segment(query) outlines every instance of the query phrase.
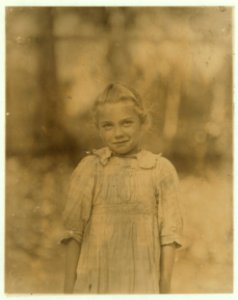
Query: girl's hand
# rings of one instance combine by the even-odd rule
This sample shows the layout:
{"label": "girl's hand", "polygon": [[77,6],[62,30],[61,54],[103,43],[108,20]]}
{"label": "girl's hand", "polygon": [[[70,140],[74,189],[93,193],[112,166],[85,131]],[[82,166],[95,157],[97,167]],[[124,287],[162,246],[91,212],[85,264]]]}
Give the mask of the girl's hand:
{"label": "girl's hand", "polygon": [[66,244],[66,248],[65,267],[65,272],[64,289],[64,293],[73,293],[74,286],[77,278],[77,269],[78,261],[80,253],[80,245],[76,240],[72,239],[70,239]]}
{"label": "girl's hand", "polygon": [[171,244],[161,246],[161,250],[160,267],[160,284],[159,282],[160,288],[160,293],[170,293],[170,290],[171,280],[173,268],[175,256],[175,246],[173,243]]}
{"label": "girl's hand", "polygon": [[77,275],[75,274],[74,278],[68,278],[70,277],[65,278],[64,287],[64,292],[65,294],[69,294],[73,293],[74,286],[77,279]]}

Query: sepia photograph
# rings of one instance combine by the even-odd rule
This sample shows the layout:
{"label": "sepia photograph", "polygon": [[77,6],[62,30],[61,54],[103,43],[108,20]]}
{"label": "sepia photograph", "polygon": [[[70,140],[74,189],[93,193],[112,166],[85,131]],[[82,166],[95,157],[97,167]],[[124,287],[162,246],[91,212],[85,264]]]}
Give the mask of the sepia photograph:
{"label": "sepia photograph", "polygon": [[12,295],[80,294],[86,295],[211,294],[234,294],[234,198],[233,191],[234,59],[234,6],[61,6],[5,6],[5,66],[6,88],[5,111],[5,258],[5,294]]}

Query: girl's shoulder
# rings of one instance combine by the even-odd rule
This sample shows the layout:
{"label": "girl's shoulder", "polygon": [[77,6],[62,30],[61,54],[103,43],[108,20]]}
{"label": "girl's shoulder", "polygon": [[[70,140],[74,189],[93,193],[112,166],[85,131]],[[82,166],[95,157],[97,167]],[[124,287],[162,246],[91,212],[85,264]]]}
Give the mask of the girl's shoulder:
{"label": "girl's shoulder", "polygon": [[89,151],[85,151],[83,158],[82,157],[75,169],[77,172],[77,170],[81,171],[91,169],[95,170],[96,166],[97,168],[98,163],[106,164],[107,160],[109,159],[111,155],[110,150],[106,147],[103,148],[90,150]]}
{"label": "girl's shoulder", "polygon": [[84,157],[82,158],[81,159],[76,166],[73,172],[73,175],[90,173],[95,171],[95,169],[97,164],[97,160],[95,156],[88,152],[86,152]]}
{"label": "girl's shoulder", "polygon": [[151,168],[155,169],[156,174],[161,178],[171,175],[176,177],[177,175],[176,169],[175,168],[172,162],[167,158],[162,155],[162,153],[157,154],[153,153],[152,152],[147,150],[143,150],[142,153],[140,160],[140,165],[144,168]]}
{"label": "girl's shoulder", "polygon": [[173,168],[173,165],[170,160],[163,156],[162,153],[158,153],[158,154],[152,152],[148,150],[142,150],[138,155],[141,165],[145,167],[147,166],[148,168],[150,167],[154,167],[158,168],[167,169]]}

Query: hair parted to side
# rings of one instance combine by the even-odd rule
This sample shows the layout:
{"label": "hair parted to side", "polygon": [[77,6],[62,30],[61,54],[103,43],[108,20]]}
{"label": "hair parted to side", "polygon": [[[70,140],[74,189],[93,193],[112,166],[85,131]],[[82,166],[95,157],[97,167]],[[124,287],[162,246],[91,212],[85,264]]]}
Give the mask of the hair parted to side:
{"label": "hair parted to side", "polygon": [[130,88],[123,84],[119,83],[110,83],[104,90],[96,99],[93,110],[94,112],[94,118],[97,125],[97,110],[98,106],[103,105],[109,103],[116,103],[118,102],[131,100],[134,103],[136,112],[137,112],[140,119],[142,123],[147,123],[148,121],[148,115],[143,105],[143,104],[142,100],[140,96],[134,89]]}

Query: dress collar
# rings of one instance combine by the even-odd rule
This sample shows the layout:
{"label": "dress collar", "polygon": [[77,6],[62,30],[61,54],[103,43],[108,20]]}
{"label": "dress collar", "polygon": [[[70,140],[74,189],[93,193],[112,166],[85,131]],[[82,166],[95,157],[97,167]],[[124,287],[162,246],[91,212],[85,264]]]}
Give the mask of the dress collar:
{"label": "dress collar", "polygon": [[[145,150],[141,150],[141,151],[135,154],[129,155],[124,157],[129,157],[137,159],[140,167],[144,169],[150,169],[155,167],[158,159],[161,155],[162,154],[155,154],[149,151]],[[100,162],[103,166],[107,165],[107,164],[112,156],[113,156],[113,152],[107,147],[105,147],[103,148],[97,149],[92,151],[93,154],[99,157]]]}

